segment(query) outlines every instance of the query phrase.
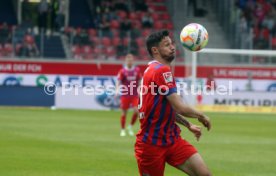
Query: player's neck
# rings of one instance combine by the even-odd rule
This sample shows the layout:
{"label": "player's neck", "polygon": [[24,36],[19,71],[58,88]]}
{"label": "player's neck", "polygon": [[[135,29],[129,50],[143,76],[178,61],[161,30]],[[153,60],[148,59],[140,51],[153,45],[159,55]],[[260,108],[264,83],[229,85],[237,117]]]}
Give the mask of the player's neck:
{"label": "player's neck", "polygon": [[171,66],[171,62],[169,62],[159,57],[157,57],[153,59],[155,59],[155,60],[162,64],[169,66]]}
{"label": "player's neck", "polygon": [[128,70],[132,70],[133,69],[133,65],[131,66],[126,65],[125,68]]}

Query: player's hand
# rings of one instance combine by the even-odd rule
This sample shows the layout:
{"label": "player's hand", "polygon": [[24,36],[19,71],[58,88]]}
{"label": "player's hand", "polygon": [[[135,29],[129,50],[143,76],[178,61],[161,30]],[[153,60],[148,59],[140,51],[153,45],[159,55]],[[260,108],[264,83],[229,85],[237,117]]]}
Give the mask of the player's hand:
{"label": "player's hand", "polygon": [[211,128],[211,123],[209,117],[205,115],[202,115],[199,119],[198,117],[198,121],[202,123],[208,130],[208,132]]}
{"label": "player's hand", "polygon": [[191,124],[189,128],[189,129],[195,136],[197,140],[198,142],[202,134],[201,131],[201,127],[193,124]]}

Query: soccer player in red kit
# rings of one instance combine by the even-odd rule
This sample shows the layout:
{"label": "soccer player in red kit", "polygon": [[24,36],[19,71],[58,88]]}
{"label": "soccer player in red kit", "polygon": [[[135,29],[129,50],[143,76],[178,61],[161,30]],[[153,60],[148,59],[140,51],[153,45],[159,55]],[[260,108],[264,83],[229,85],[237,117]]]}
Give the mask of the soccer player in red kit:
{"label": "soccer player in red kit", "polygon": [[132,128],[137,118],[138,114],[138,108],[137,110],[138,102],[138,93],[137,91],[139,84],[142,75],[139,68],[133,64],[134,60],[132,53],[125,56],[125,66],[119,71],[117,79],[116,90],[116,94],[117,96],[120,90],[121,98],[120,97],[121,102],[120,107],[122,111],[121,118],[121,129],[120,136],[126,136],[125,128],[127,112],[131,105],[133,109],[133,113],[131,121],[129,126],[128,127],[128,132],[130,136],[134,135]]}
{"label": "soccer player in red kit", "polygon": [[198,119],[208,130],[212,127],[209,118],[200,112],[185,104],[177,93],[176,85],[174,77],[171,71],[170,64],[174,59],[175,51],[175,47],[171,39],[167,30],[152,33],[147,39],[146,43],[148,52],[155,59],[149,63],[148,66],[144,73],[141,83],[142,89],[140,89],[139,101],[138,110],[139,108],[140,125],[140,129],[137,135],[135,146],[135,155],[137,160],[139,171],[141,176],[164,176],[165,163],[167,163],[191,176],[209,176],[212,175],[200,155],[194,147],[180,136],[180,129],[176,123],[177,122],[185,126],[199,139],[201,135],[201,128],[187,121],[186,117]]}

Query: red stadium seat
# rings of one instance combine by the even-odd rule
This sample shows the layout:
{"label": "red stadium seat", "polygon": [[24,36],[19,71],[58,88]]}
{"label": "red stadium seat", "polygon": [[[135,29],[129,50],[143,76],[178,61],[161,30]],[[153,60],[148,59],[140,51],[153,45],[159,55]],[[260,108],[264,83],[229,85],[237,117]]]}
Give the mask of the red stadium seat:
{"label": "red stadium seat", "polygon": [[121,43],[121,39],[118,37],[114,37],[112,40],[113,47],[114,46],[116,46],[120,44]]}
{"label": "red stadium seat", "polygon": [[167,13],[163,13],[162,16],[162,20],[164,20],[169,21],[170,19],[170,15]]}
{"label": "red stadium seat", "polygon": [[108,47],[107,49],[106,47],[105,54],[109,57],[115,57],[116,55],[116,51],[114,47]]}
{"label": "red stadium seat", "polygon": [[124,46],[128,46],[129,45],[130,39],[128,37],[124,37],[126,38],[123,38],[123,44]]}
{"label": "red stadium seat", "polygon": [[138,46],[143,46],[145,43],[143,38],[141,37],[137,38],[136,37],[136,42]]}
{"label": "red stadium seat", "polygon": [[149,36],[151,32],[151,30],[150,29],[146,29],[142,31],[142,36],[145,37]]}
{"label": "red stadium seat", "polygon": [[140,12],[136,12],[137,16],[137,20],[141,21],[140,22],[140,24],[143,17],[145,14],[145,12],[138,11]]}
{"label": "red stadium seat", "polygon": [[141,59],[145,61],[150,61],[151,60],[149,56],[141,56]]}
{"label": "red stadium seat", "polygon": [[158,21],[154,22],[154,28],[158,30],[165,28],[164,27],[164,23],[161,21]]}
{"label": "red stadium seat", "polygon": [[173,23],[170,22],[166,24],[166,29],[171,30],[173,30],[174,26],[173,28]]}
{"label": "red stadium seat", "polygon": [[151,11],[160,12],[167,12],[167,10],[166,6],[162,5],[157,5],[149,4],[149,8],[153,10]]}
{"label": "red stadium seat", "polygon": [[80,34],[82,30],[82,28],[78,27],[76,30],[76,34]]}
{"label": "red stadium seat", "polygon": [[101,43],[101,41],[99,37],[94,37],[89,39],[93,42],[94,45],[100,45]]}
{"label": "red stadium seat", "polygon": [[155,22],[161,19],[161,15],[156,13],[153,13],[151,16],[154,22]]}
{"label": "red stadium seat", "polygon": [[13,48],[12,44],[8,43],[7,42],[4,46],[4,50],[7,55],[10,55],[12,53],[13,49]]}
{"label": "red stadium seat", "polygon": [[166,12],[167,10],[166,6],[162,5],[158,5],[160,6],[155,6],[155,10],[161,12],[159,11],[163,12]]}
{"label": "red stadium seat", "polygon": [[82,57],[86,60],[93,60],[94,58],[93,54],[88,54]]}
{"label": "red stadium seat", "polygon": [[98,47],[94,48],[94,53],[95,55],[99,55],[102,54],[102,49]]}
{"label": "red stadium seat", "polygon": [[120,27],[120,23],[116,20],[112,20],[110,25],[112,29],[118,29]]}
{"label": "red stadium seat", "polygon": [[93,58],[93,50],[91,46],[87,45],[86,45],[82,47],[82,54],[84,59],[89,60]]}
{"label": "red stadium seat", "polygon": [[259,28],[257,27],[255,27],[253,31],[254,32],[254,36],[255,40],[257,38],[259,38],[260,32]]}
{"label": "red stadium seat", "polygon": [[77,45],[74,45],[71,49],[72,53],[75,55],[79,55],[82,51],[81,47]]}
{"label": "red stadium seat", "polygon": [[140,47],[142,48],[139,48],[139,54],[142,58],[146,56],[148,57],[148,53],[146,49],[144,47]]}
{"label": "red stadium seat", "polygon": [[131,12],[129,15],[129,19],[132,20],[137,20],[138,18],[138,14],[135,12]]}
{"label": "red stadium seat", "polygon": [[24,40],[26,42],[29,44],[35,43],[34,42],[34,38],[30,35],[25,35]]}
{"label": "red stadium seat", "polygon": [[141,29],[142,28],[142,24],[141,21],[135,20],[136,21],[132,21],[132,24],[133,28],[137,29]]}
{"label": "red stadium seat", "polygon": [[15,52],[18,54],[20,50],[20,49],[22,46],[22,44],[21,43],[17,43],[15,48]]}
{"label": "red stadium seat", "polygon": [[118,10],[117,15],[123,20],[127,18],[127,13],[124,11],[119,11]]}
{"label": "red stadium seat", "polygon": [[274,38],[273,37],[271,41],[272,43],[272,49],[276,49],[276,37],[275,37]]}
{"label": "red stadium seat", "polygon": [[68,27],[65,27],[64,32],[64,33],[69,35],[72,31],[72,28]]}
{"label": "red stadium seat", "polygon": [[92,50],[91,46],[87,45],[86,45],[82,47],[82,50],[84,54],[92,54]]}
{"label": "red stadium seat", "polygon": [[114,29],[111,30],[112,36],[113,37],[119,37],[119,31],[120,30]]}
{"label": "red stadium seat", "polygon": [[106,37],[103,37],[102,40],[102,45],[103,43],[104,47],[107,47],[111,45],[111,41],[110,38]]}
{"label": "red stadium seat", "polygon": [[88,31],[89,37],[91,37],[94,36],[92,37],[97,36],[97,30],[96,30],[92,28],[91,27]]}
{"label": "red stadium seat", "polygon": [[268,41],[270,37],[270,32],[268,28],[264,28],[262,31],[262,35],[264,38],[265,39]]}
{"label": "red stadium seat", "polygon": [[82,53],[82,48],[80,46],[76,45],[74,45],[71,49],[72,52],[75,59],[82,59],[83,58]]}

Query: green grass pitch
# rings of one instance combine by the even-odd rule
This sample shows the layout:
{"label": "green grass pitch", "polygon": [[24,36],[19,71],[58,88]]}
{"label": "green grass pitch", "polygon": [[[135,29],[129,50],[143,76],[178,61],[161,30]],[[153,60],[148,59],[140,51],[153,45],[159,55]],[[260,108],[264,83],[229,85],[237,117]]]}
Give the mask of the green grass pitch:
{"label": "green grass pitch", "polygon": [[[128,136],[123,138],[119,136],[119,120],[120,112],[116,111],[95,111],[73,110],[61,110],[14,108],[2,108],[0,110],[0,175],[3,176],[135,176],[139,174],[137,168],[133,149],[135,138]],[[195,145],[212,171],[214,176],[276,176],[276,115],[254,114],[244,114],[210,113],[209,115],[212,120],[213,128],[209,133],[205,129],[201,140],[197,142],[194,137],[183,128],[182,132],[182,136]],[[165,175],[168,176],[185,175],[179,171],[167,165]],[[134,128],[138,130],[138,122]]]}

